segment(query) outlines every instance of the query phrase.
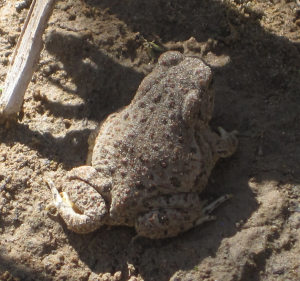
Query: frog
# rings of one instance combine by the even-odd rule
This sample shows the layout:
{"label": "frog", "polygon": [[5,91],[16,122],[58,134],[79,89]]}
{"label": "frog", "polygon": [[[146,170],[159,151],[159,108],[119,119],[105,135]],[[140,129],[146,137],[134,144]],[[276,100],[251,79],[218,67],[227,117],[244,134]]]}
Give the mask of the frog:
{"label": "frog", "polygon": [[134,227],[138,236],[154,239],[161,239],[175,236],[214,218],[211,214],[214,209],[231,196],[225,195],[209,204],[200,197],[206,187],[212,170],[219,159],[229,157],[236,151],[238,144],[237,131],[228,132],[219,126],[217,133],[211,129],[209,123],[212,117],[214,105],[214,92],[212,88],[212,69],[198,57],[187,56],[177,51],[167,51],[160,56],[152,72],[143,79],[129,105],[110,115],[101,123],[90,144],[86,165],[73,168],[61,179],[59,188],[51,176],[46,180],[53,196],[52,205],[71,231],[82,234],[92,232],[104,225],[121,225]]}

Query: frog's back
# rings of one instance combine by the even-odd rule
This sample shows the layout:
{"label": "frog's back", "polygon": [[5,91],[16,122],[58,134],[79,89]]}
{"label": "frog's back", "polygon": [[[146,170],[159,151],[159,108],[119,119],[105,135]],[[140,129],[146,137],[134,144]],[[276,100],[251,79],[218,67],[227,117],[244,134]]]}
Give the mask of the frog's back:
{"label": "frog's back", "polygon": [[178,52],[173,52],[173,58],[161,59],[159,65],[142,82],[132,103],[119,112],[108,117],[101,126],[93,151],[92,164],[95,168],[113,179],[113,196],[122,198],[126,200],[133,197],[137,198],[150,197],[163,193],[165,194],[196,191],[199,187],[199,173],[204,169],[205,159],[196,142],[194,135],[194,128],[185,122],[182,112],[185,97],[192,89],[199,90],[199,79],[194,79],[196,69],[200,59],[186,58]]}

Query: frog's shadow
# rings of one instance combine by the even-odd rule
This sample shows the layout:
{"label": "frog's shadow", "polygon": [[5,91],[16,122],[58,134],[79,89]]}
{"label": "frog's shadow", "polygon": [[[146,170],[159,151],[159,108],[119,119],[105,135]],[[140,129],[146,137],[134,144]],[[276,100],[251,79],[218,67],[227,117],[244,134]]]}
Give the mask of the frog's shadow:
{"label": "frog's shadow", "polygon": [[[119,64],[105,54],[100,51],[93,41],[84,35],[70,32],[66,33],[60,30],[52,29],[46,34],[45,45],[45,49],[63,64],[63,69],[76,87],[76,90],[72,90],[51,75],[48,76],[48,80],[60,88],[66,93],[71,94],[76,94],[86,101],[83,105],[76,106],[70,105],[61,105],[61,103],[47,100],[43,100],[43,106],[56,116],[62,116],[65,118],[87,118],[90,120],[95,120],[101,122],[105,116],[130,103],[138,86],[144,75],[128,67]],[[53,65],[55,74],[57,66]],[[64,46],[71,46],[67,50]]]}

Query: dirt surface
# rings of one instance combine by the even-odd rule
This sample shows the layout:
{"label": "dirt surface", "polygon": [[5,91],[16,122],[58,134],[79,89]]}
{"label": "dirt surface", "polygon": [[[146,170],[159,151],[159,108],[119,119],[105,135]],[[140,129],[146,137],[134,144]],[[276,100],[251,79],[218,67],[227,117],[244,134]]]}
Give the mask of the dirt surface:
{"label": "dirt surface", "polygon": [[[33,78],[26,93],[24,107],[17,123],[0,126],[0,280],[141,280],[272,281],[295,281],[300,280],[300,86],[300,13],[295,1],[266,0],[248,1],[176,0],[172,1],[146,0],[117,1],[113,0],[64,0],[57,3],[45,34],[45,47]],[[104,227],[89,235],[78,235],[68,230],[60,218],[52,217],[45,208],[51,202],[51,195],[43,178],[50,170],[62,174],[74,167],[84,165],[87,152],[87,142],[90,132],[110,113],[129,103],[143,77],[150,72],[163,48],[179,50],[185,53],[201,57],[213,70],[216,101],[212,127],[221,126],[229,130],[238,129],[240,144],[237,152],[232,158],[220,161],[214,170],[206,191],[208,200],[231,192],[235,197],[216,211],[217,220],[198,227],[175,238],[162,240],[136,239],[134,229],[123,227]],[[15,10],[16,1],[0,0],[0,84],[4,81],[8,65],[28,9]]]}

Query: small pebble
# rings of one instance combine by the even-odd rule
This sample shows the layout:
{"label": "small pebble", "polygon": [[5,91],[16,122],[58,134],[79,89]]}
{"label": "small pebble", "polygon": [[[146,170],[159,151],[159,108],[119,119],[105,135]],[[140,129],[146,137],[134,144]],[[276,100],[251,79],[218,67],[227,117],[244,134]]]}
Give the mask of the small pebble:
{"label": "small pebble", "polygon": [[24,9],[29,8],[32,1],[33,0],[22,0],[24,1],[20,1],[16,3],[15,8],[18,13],[22,11]]}

